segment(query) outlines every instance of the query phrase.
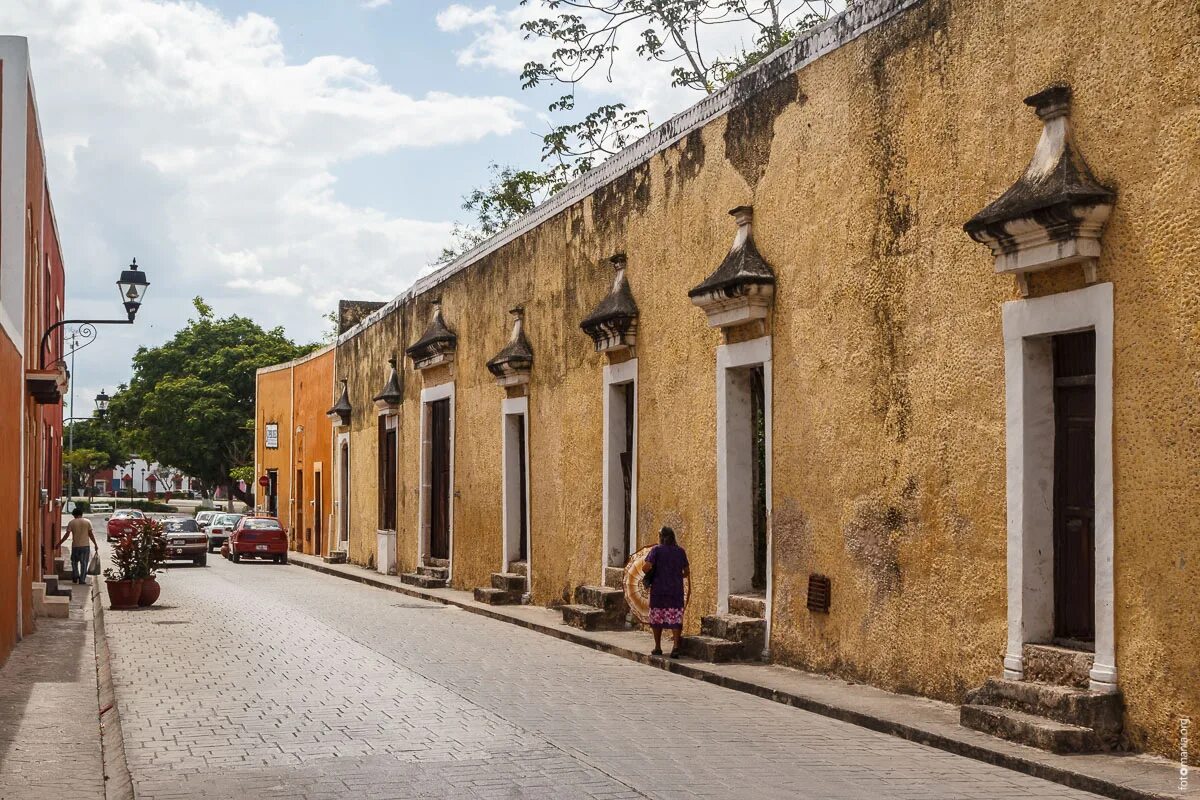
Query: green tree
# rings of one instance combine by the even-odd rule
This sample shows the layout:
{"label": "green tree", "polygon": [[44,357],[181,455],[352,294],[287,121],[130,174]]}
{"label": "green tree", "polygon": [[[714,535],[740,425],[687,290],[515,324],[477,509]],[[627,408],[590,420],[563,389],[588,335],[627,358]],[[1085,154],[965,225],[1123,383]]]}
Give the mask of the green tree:
{"label": "green tree", "polygon": [[88,449],[104,452],[107,456],[106,462],[103,468],[111,468],[128,460],[129,449],[123,441],[120,432],[105,420],[96,418],[69,423],[64,431],[63,440],[70,443],[75,450]]}
{"label": "green tree", "polygon": [[[435,263],[446,263],[506,226],[571,181],[583,175],[651,128],[648,112],[620,102],[604,103],[576,117],[576,90],[590,81],[607,80],[618,59],[633,58],[671,65],[672,85],[710,93],[737,78],[741,73],[833,14],[836,6],[854,3],[829,0],[521,0],[521,6],[538,5],[548,13],[521,24],[526,38],[541,39],[553,45],[549,59],[527,62],[521,73],[522,89],[550,86],[561,86],[566,92],[548,105],[549,130],[542,134],[541,170],[527,170],[491,165],[494,180],[464,197],[463,209],[475,213],[475,224],[454,226],[452,240]],[[750,37],[730,53],[713,52],[706,40],[709,31],[733,25],[745,31]]]}
{"label": "green tree", "polygon": [[193,302],[197,315],[169,341],[156,348],[139,348],[133,359],[133,376],[129,384],[120,386],[111,399],[109,414],[133,450],[160,463],[169,464],[200,480],[207,489],[222,485],[245,500],[249,500],[229,477],[232,469],[250,463],[253,451],[253,418],[257,368],[296,358],[314,349],[315,345],[297,345],[287,338],[282,328],[265,330],[248,318],[236,315],[218,319],[210,306],[197,296]]}
{"label": "green tree", "polygon": [[[69,466],[73,471],[74,479],[77,484],[81,481],[87,488],[87,495],[91,496],[94,476],[100,471],[111,466],[110,461],[110,454],[100,450],[85,448],[77,448],[69,452],[63,454],[63,461],[64,473]],[[71,486],[69,491],[73,498],[76,494],[75,487]]]}

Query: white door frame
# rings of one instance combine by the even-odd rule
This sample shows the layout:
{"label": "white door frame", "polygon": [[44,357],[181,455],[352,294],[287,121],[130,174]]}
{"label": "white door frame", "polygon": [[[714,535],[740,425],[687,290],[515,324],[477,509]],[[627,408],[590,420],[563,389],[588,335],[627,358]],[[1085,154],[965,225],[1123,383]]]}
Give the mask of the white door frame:
{"label": "white door frame", "polygon": [[624,565],[611,563],[613,553],[619,550],[609,544],[624,525],[623,488],[620,454],[624,441],[624,414],[614,401],[618,388],[628,383],[633,384],[633,455],[631,467],[630,524],[628,552],[632,554],[637,550],[638,426],[638,389],[637,376],[638,360],[634,358],[621,363],[606,365],[603,370],[602,517],[602,566],[599,585],[604,586],[605,568]]}
{"label": "white door frame", "polygon": [[351,449],[349,432],[337,434],[336,441],[335,477],[337,484],[335,499],[335,514],[338,539],[337,544],[338,550],[348,554],[350,537],[350,455]]}
{"label": "white door frame", "polygon": [[732,395],[740,390],[740,379],[732,373],[745,368],[761,365],[763,369],[764,391],[766,520],[767,518],[765,617],[767,621],[764,653],[769,647],[771,634],[773,551],[771,528],[772,506],[772,337],[764,336],[751,340],[717,347],[716,369],[718,550],[717,555],[718,612],[727,614],[734,571],[744,572],[745,564],[735,559],[730,540],[735,520],[750,513],[751,501],[747,494],[753,490],[747,482],[752,455],[742,420],[748,421],[749,402],[744,404],[746,415],[736,420],[733,415],[742,413],[742,404]]}
{"label": "white door frame", "polygon": [[455,460],[455,382],[450,382],[421,390],[421,469],[419,513],[418,564],[423,564],[429,545],[431,522],[429,511],[432,485],[430,403],[444,399],[449,399],[449,478],[448,497],[449,575],[453,575],[454,529]]}
{"label": "white door frame", "polygon": [[1020,680],[1023,676],[1023,644],[1051,641],[1054,626],[1053,511],[1054,487],[1054,386],[1051,336],[1088,329],[1095,331],[1095,588],[1095,657],[1089,680],[1092,691],[1117,691],[1115,648],[1113,564],[1114,525],[1113,448],[1113,285],[1105,283],[1036,299],[1005,302],[1003,309],[1006,395],[1008,644],[1004,660],[1005,677]]}
{"label": "white door frame", "polygon": [[[531,461],[529,447],[529,426],[528,397],[503,398],[501,408],[502,465],[502,548],[501,571],[507,572],[510,563],[519,557],[520,516],[520,501],[525,502],[527,528],[526,591],[531,591],[532,577],[532,552]],[[524,421],[523,432],[525,459],[525,492],[523,498],[519,497],[519,475],[517,475],[519,450],[515,446],[515,431],[510,426],[511,417],[522,417]]]}

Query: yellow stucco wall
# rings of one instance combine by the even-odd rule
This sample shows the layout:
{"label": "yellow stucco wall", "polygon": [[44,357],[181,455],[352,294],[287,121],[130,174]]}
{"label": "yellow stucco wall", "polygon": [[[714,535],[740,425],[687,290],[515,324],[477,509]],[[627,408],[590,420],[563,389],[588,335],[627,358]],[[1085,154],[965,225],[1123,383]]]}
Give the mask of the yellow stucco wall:
{"label": "yellow stucco wall", "polygon": [[[643,544],[662,523],[674,526],[694,565],[689,630],[716,604],[715,350],[722,340],[686,296],[720,261],[735,233],[727,209],[753,203],[757,246],[779,276],[771,327],[773,342],[773,659],[898,690],[952,700],[1000,670],[1006,635],[1005,397],[1001,305],[1017,297],[1012,279],[993,275],[991,254],[965,236],[961,224],[1021,175],[1041,128],[1021,99],[1055,82],[1073,86],[1076,139],[1098,177],[1119,192],[1098,273],[1115,287],[1116,632],[1118,669],[1128,708],[1126,734],[1134,746],[1171,753],[1181,714],[1200,715],[1200,582],[1198,341],[1200,298],[1194,266],[1200,256],[1200,110],[1194,93],[1200,68],[1200,17],[1192,0],[1095,4],[1081,0],[928,0],[760,93],[532,231],[476,262],[339,345],[336,366],[353,400],[351,561],[370,563],[375,552],[377,423],[370,399],[387,380],[387,355],[398,354],[424,330],[435,294],[459,337],[455,366],[436,377],[414,373],[406,359],[400,427],[400,570],[416,566],[420,461],[420,389],[435,380],[456,382],[453,586],[469,590],[501,567],[501,390],[483,366],[509,336],[508,308],[523,303],[535,361],[529,389],[533,602],[560,603],[576,585],[598,581],[601,570],[601,393],[603,364],[577,323],[608,290],[610,254],[628,253],[629,279],[639,306],[638,531]],[[808,573],[831,576],[832,613],[812,616],[803,605]],[[1034,296],[1082,286],[1075,270],[1058,270],[1034,279]]]}

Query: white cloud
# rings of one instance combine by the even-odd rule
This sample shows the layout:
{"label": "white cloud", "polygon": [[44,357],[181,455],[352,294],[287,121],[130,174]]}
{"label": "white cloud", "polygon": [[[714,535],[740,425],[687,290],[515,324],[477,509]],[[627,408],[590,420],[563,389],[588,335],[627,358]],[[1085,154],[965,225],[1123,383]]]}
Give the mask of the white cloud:
{"label": "white cloud", "polygon": [[361,0],[360,4],[362,8],[370,10],[376,9],[390,5],[391,0]]}
{"label": "white cloud", "polygon": [[[353,292],[389,298],[413,280],[448,239],[450,222],[408,219],[348,204],[339,198],[333,171],[348,160],[408,149],[468,143],[525,130],[519,102],[503,96],[468,97],[437,91],[413,97],[387,84],[372,65],[351,57],[326,55],[302,62],[288,61],[276,22],[254,12],[233,19],[200,3],[159,0],[4,0],[0,5],[0,29],[28,35],[39,108],[50,165],[50,182],[65,246],[71,315],[113,313],[115,271],[137,254],[154,284],[135,331],[105,331],[109,343],[165,338],[190,312],[185,301],[198,292],[215,301],[218,313],[244,312],[268,325],[285,324],[297,338],[314,338],[324,325],[319,315]],[[108,374],[94,382],[116,383]]]}

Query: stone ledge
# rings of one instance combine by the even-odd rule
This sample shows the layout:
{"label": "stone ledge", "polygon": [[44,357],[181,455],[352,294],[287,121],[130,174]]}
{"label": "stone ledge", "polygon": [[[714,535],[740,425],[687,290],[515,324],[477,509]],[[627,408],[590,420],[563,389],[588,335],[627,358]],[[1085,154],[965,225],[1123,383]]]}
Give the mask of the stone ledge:
{"label": "stone ledge", "polygon": [[385,576],[354,565],[330,565],[310,556],[294,555],[289,564],[437,603],[453,605],[476,614],[512,624],[670,672],[815,713],[1073,788],[1120,800],[1182,800],[1186,795],[1179,790],[1177,765],[1157,757],[1135,754],[1058,755],[1006,741],[960,726],[958,705],[895,693],[781,666],[756,663],[709,664],[649,655],[652,643],[647,633],[636,631],[586,631],[562,624],[559,610],[530,605],[493,607],[473,601],[469,592],[450,589],[419,589],[402,583],[394,576]]}
{"label": "stone ledge", "polygon": [[103,616],[103,604],[100,597],[100,579],[93,579],[86,594],[93,616],[95,660],[97,673],[98,706],[105,793],[106,800],[135,800],[135,793],[125,751],[123,731],[112,678],[110,652],[108,647]]}

